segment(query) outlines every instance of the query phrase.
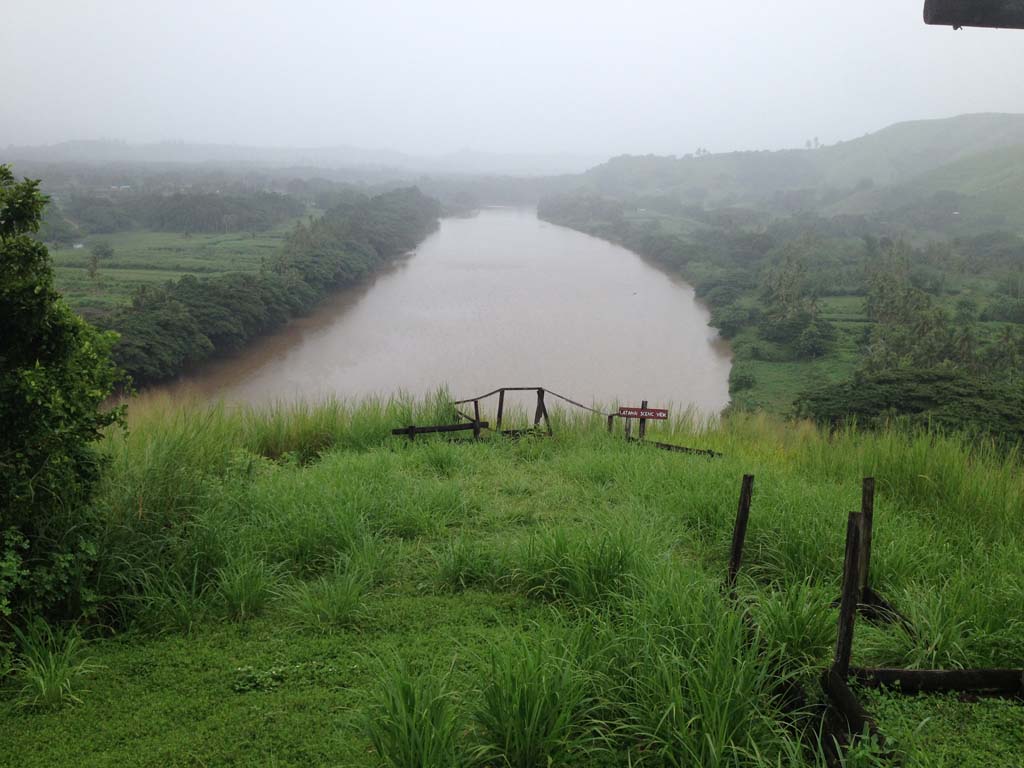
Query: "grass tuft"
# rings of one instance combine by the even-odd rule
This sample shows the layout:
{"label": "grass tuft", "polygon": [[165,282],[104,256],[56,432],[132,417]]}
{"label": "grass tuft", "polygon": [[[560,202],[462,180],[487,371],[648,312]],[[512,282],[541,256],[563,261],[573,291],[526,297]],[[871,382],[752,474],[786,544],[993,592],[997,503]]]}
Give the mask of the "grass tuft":
{"label": "grass tuft", "polygon": [[15,680],[19,686],[18,703],[25,708],[56,709],[68,704],[83,702],[78,695],[78,679],[96,668],[82,655],[83,641],[76,628],[54,628],[41,619],[35,619],[23,629],[13,626],[13,632],[18,644],[18,655],[13,664]]}

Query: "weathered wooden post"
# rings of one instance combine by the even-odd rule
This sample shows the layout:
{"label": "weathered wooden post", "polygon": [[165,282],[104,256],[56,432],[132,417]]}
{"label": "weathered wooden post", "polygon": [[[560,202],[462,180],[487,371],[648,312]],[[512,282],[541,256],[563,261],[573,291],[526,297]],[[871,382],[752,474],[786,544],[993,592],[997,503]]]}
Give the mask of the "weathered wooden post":
{"label": "weathered wooden post", "polygon": [[862,482],[862,493],[860,523],[860,555],[858,568],[859,572],[858,592],[857,597],[858,602],[864,602],[864,596],[868,588],[870,560],[871,556],[873,516],[875,481],[873,477],[865,477]]}
{"label": "weathered wooden post", "polygon": [[408,428],[408,435],[410,442],[413,442],[415,437],[416,431],[416,427],[411,425]]}
{"label": "weathered wooden post", "polygon": [[[646,419],[641,415],[639,422],[639,427],[638,434],[640,440],[644,440],[646,432]],[[641,413],[648,408],[648,402],[646,399],[641,401]]]}
{"label": "weathered wooden post", "polygon": [[848,517],[842,589],[837,628],[837,639],[832,670],[844,681],[848,676],[857,608],[859,583],[860,543],[861,520],[860,513],[851,512]]}
{"label": "weathered wooden post", "polygon": [[614,414],[609,414],[607,417],[607,430],[610,435],[613,432]]}
{"label": "weathered wooden post", "polygon": [[534,419],[534,427],[538,426],[543,417],[548,435],[552,435],[552,429],[544,400],[545,390],[542,388],[537,388],[537,406]]}
{"label": "weathered wooden post", "polygon": [[752,497],[752,492],[754,476],[748,474],[743,476],[736,520],[734,527],[728,570],[727,585],[731,595],[734,592],[741,561]]}
{"label": "weathered wooden post", "polygon": [[480,415],[479,400],[473,400],[474,410],[474,414],[473,435],[475,440],[479,440],[481,428],[480,427]]}
{"label": "weathered wooden post", "polygon": [[496,429],[500,432],[502,425],[503,413],[505,390],[502,388],[499,392],[496,420]]}

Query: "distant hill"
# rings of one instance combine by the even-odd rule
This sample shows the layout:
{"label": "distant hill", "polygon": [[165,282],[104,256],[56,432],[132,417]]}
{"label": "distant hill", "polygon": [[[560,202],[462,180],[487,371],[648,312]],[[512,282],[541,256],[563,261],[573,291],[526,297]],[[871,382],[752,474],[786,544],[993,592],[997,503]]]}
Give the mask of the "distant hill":
{"label": "distant hill", "polygon": [[419,173],[532,175],[548,175],[580,172],[599,161],[599,157],[552,154],[499,154],[467,150],[431,156],[416,156],[390,150],[377,150],[346,146],[305,148],[257,147],[249,146],[171,142],[136,144],[121,141],[89,140],[37,146],[11,146],[0,150],[0,157],[9,162],[36,163],[136,164],[147,163],[170,164],[222,164],[278,167],[295,166],[330,169],[345,168],[370,168]]}
{"label": "distant hill", "polygon": [[[988,199],[1000,204],[1011,191],[1016,200],[1024,178],[1024,114],[973,114],[944,119],[900,123],[857,139],[815,149],[725,153],[683,157],[621,156],[589,170],[581,177],[581,185],[595,192],[613,196],[669,195],[684,201],[699,201],[715,205],[764,202],[783,194],[801,190],[818,192],[797,200],[803,205],[833,206],[836,212],[866,212],[888,196],[878,188],[903,188],[900,196],[913,198],[945,191]],[[845,209],[839,202],[850,197]]]}

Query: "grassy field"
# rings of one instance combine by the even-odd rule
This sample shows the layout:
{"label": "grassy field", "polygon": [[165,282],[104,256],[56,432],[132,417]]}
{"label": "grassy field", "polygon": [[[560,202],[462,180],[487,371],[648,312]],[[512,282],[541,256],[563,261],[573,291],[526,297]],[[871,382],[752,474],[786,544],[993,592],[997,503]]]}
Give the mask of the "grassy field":
{"label": "grassy field", "polygon": [[[779,680],[800,679],[812,690],[833,646],[846,514],[858,504],[861,477],[878,478],[872,582],[917,625],[917,634],[858,623],[853,663],[916,667],[1019,666],[1024,658],[1024,484],[1017,459],[949,438],[846,432],[829,437],[809,425],[744,414],[710,425],[678,420],[652,428],[651,438],[722,451],[717,460],[664,452],[608,436],[601,419],[578,419],[554,412],[554,438],[459,440],[391,438],[391,426],[450,419],[445,399],[428,402],[363,402],[252,411],[177,405],[157,398],[132,405],[130,432],[110,434],[103,446],[111,461],[99,500],[99,612],[64,668],[70,688],[56,707],[33,705],[33,675],[23,670],[0,686],[0,765],[489,766],[819,766],[812,716],[783,713],[777,693]],[[868,700],[908,766],[1020,765],[1024,736],[1024,706],[873,694]],[[738,606],[721,589],[741,474],[757,475]],[[877,759],[865,748],[848,765],[875,765]],[[63,649],[73,634],[34,645]]]}
{"label": "grassy field", "polygon": [[740,365],[753,376],[753,385],[742,389],[732,388],[732,401],[735,405],[749,409],[764,409],[773,413],[788,414],[792,409],[794,398],[810,386],[837,382],[849,377],[857,367],[860,359],[860,348],[867,323],[863,308],[864,298],[857,296],[824,297],[818,301],[823,317],[836,328],[836,337],[828,354],[815,359],[793,360],[789,354],[770,342],[763,341],[755,327],[744,328],[732,341],[735,365]]}
{"label": "grassy field", "polygon": [[[243,232],[221,234],[190,234],[144,231],[132,231],[90,237],[83,241],[84,248],[51,248],[50,253],[54,263],[57,287],[74,309],[108,309],[128,302],[133,292],[141,285],[160,284],[187,274],[206,276],[232,272],[256,272],[264,260],[277,252],[288,232],[295,227],[296,220],[269,231],[255,233]],[[97,277],[93,280],[88,273],[91,246],[99,241],[109,243],[114,251],[114,256],[99,260]]]}

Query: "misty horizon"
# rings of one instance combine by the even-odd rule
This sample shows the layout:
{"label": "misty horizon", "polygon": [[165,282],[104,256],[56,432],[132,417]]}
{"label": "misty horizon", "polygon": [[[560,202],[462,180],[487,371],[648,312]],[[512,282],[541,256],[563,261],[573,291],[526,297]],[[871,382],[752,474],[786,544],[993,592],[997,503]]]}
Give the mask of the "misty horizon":
{"label": "misty horizon", "polygon": [[134,144],[177,143],[269,148],[353,148],[423,157],[469,154],[610,157],[626,154],[688,155],[699,147],[712,152],[796,148],[815,138],[826,145],[855,138],[899,122],[983,112],[1024,113],[1024,90],[1018,85],[1019,37],[1005,30],[931,28],[922,24],[920,3],[869,2],[855,7],[825,7],[802,0],[777,9],[746,1],[716,8],[648,1],[629,9],[579,3],[527,4],[505,13],[457,1],[426,8],[404,4],[223,4],[213,8],[191,3],[153,9],[122,2],[46,2],[11,9],[0,35],[0,61],[21,74],[9,87],[0,124],[0,146],[41,146],[76,140],[116,140]]}

